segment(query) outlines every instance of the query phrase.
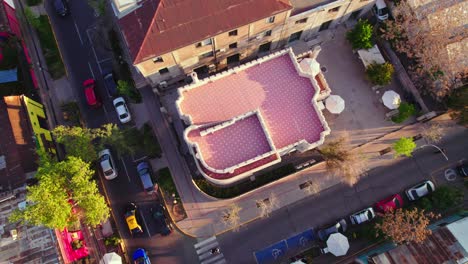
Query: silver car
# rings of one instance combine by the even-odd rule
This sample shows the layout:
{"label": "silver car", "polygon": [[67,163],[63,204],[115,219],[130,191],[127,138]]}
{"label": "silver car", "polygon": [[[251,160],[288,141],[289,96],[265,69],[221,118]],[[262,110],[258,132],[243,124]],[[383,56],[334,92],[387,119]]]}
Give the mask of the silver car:
{"label": "silver car", "polygon": [[352,224],[361,224],[372,220],[376,216],[374,211],[372,207],[370,207],[363,210],[353,214],[350,216],[350,220]]}
{"label": "silver car", "polygon": [[407,196],[410,201],[414,201],[431,193],[435,190],[435,188],[434,183],[428,180],[414,186],[410,188],[405,192]]}
{"label": "silver car", "polygon": [[123,97],[119,97],[113,100],[113,104],[115,108],[119,119],[121,123],[127,123],[131,121],[131,116],[124,99]]}
{"label": "silver car", "polygon": [[111,153],[109,149],[105,149],[99,152],[99,163],[105,178],[108,180],[112,180],[116,178],[118,174],[115,165],[115,163],[112,157]]}

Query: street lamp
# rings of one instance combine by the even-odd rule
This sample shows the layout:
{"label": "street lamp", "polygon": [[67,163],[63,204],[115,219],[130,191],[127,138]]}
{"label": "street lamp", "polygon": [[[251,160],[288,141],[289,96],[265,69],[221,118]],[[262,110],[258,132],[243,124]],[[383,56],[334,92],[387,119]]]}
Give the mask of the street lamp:
{"label": "street lamp", "polygon": [[417,148],[420,149],[418,148],[423,148],[428,146],[436,148],[444,157],[448,162],[449,159],[448,158],[442,149],[435,145],[431,144],[427,144],[423,145]]}

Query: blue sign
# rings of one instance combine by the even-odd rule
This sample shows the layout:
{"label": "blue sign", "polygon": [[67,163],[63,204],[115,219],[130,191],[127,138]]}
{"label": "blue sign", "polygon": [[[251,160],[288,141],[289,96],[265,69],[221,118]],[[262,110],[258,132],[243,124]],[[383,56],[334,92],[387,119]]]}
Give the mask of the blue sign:
{"label": "blue sign", "polygon": [[313,231],[314,230],[310,229],[306,231],[289,238],[286,241],[289,250],[301,250],[305,249],[309,246],[311,242],[315,240],[315,236]]}
{"label": "blue sign", "polygon": [[283,256],[284,256],[287,250],[287,246],[286,242],[283,240],[266,248],[260,251],[258,251],[254,253],[256,260],[257,264],[271,263]]}

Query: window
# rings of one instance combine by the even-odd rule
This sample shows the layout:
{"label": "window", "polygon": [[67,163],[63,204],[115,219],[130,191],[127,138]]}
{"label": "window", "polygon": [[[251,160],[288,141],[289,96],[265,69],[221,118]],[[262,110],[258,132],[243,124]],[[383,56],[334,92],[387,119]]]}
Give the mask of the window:
{"label": "window", "polygon": [[300,39],[302,32],[303,31],[298,31],[300,32],[296,32],[290,35],[289,39],[289,43]]}
{"label": "window", "polygon": [[169,71],[167,67],[165,68],[163,68],[159,70],[159,72],[161,75],[169,73]]}
{"label": "window", "polygon": [[156,57],[154,58],[153,59],[153,63],[156,63],[163,62],[163,61],[162,57]]}
{"label": "window", "polygon": [[212,39],[210,38],[205,40],[204,40],[196,44],[197,49],[199,47],[210,45],[212,44]]}
{"label": "window", "polygon": [[228,33],[229,36],[237,36],[238,34],[237,28],[236,30],[233,30]]}
{"label": "window", "polygon": [[264,32],[264,36],[271,36],[272,32],[273,31],[269,30]]}
{"label": "window", "polygon": [[320,26],[319,31],[322,31],[328,29],[332,21],[332,20],[325,22]]}
{"label": "window", "polygon": [[229,49],[233,49],[237,48],[237,42],[235,43],[233,43],[229,45]]}
{"label": "window", "polygon": [[307,18],[303,18],[303,19],[298,20],[294,23],[296,24],[300,24],[305,23],[307,22]]}
{"label": "window", "polygon": [[273,17],[270,17],[266,19],[266,23],[274,23],[275,19],[275,16],[271,16]]}
{"label": "window", "polygon": [[338,12],[341,7],[342,6],[339,6],[328,10],[328,13]]}
{"label": "window", "polygon": [[212,57],[213,55],[213,51],[209,51],[209,52],[204,53],[200,55],[199,54],[199,59],[203,59],[208,57]]}

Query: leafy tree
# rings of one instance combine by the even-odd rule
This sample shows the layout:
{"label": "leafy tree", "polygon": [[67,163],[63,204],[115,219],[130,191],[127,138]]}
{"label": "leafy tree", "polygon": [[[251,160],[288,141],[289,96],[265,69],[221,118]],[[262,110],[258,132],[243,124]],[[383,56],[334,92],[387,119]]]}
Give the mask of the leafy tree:
{"label": "leafy tree", "polygon": [[260,215],[262,218],[266,218],[270,216],[274,209],[278,208],[279,202],[276,195],[274,193],[270,193],[268,199],[261,200],[257,200],[256,203],[260,211]]}
{"label": "leafy tree", "polygon": [[453,94],[448,97],[448,104],[449,108],[451,111],[451,117],[456,120],[461,124],[466,126],[467,124],[468,126],[468,85],[466,85],[456,90]]}
{"label": "leafy tree", "polygon": [[398,110],[398,115],[392,118],[392,121],[396,123],[401,123],[403,122],[411,116],[415,114],[416,110],[414,105],[404,102],[402,102],[399,107]]}
{"label": "leafy tree", "polygon": [[94,173],[90,168],[89,164],[76,157],[69,157],[66,161],[56,162],[49,159],[42,161],[36,175],[39,181],[39,184],[29,187],[26,199],[28,204],[24,210],[17,210],[10,216],[10,221],[14,222],[19,221],[25,224],[38,225],[42,225],[51,228],[57,228],[61,229],[74,226],[77,219],[81,219],[87,224],[91,226],[95,226],[106,220],[109,216],[109,209],[103,196],[99,193],[96,182],[92,180]]}
{"label": "leafy tree", "polygon": [[376,229],[383,233],[385,237],[392,240],[396,243],[399,244],[411,242],[421,243],[432,233],[428,226],[430,222],[430,219],[437,219],[439,216],[432,213],[425,213],[425,211],[416,208],[409,210],[404,210],[400,208],[393,212],[389,212],[382,215],[382,223],[378,223],[375,225]]}
{"label": "leafy tree", "polygon": [[105,14],[106,6],[105,0],[87,0],[88,5],[93,9],[98,16],[101,16]]}
{"label": "leafy tree", "polygon": [[341,176],[348,185],[352,186],[358,181],[361,176],[367,169],[368,162],[368,158],[360,153],[355,151],[351,151],[349,147],[349,136],[346,135],[338,139],[330,142],[321,147],[320,151],[324,158],[326,163],[327,170],[332,174]]}
{"label": "leafy tree", "polygon": [[459,204],[463,201],[464,195],[462,191],[457,188],[455,188],[447,186],[442,186],[440,187],[439,187],[432,193],[431,198],[432,201],[434,206],[438,209],[443,210],[451,208],[458,205]]}
{"label": "leafy tree", "polygon": [[111,145],[116,150],[119,155],[128,154],[135,154],[141,144],[142,139],[138,137],[135,143],[132,139],[128,137],[131,129],[127,129],[121,130],[117,125],[109,123],[104,125],[98,130],[96,131],[98,139],[100,138],[101,145]]}
{"label": "leafy tree", "polygon": [[95,147],[92,142],[97,136],[96,130],[74,126],[71,127],[59,125],[52,132],[57,142],[64,145],[66,151],[69,156],[79,157],[86,162],[91,162],[97,159],[97,153]]}
{"label": "leafy tree", "polygon": [[117,90],[120,95],[131,96],[131,93],[133,89],[129,84],[128,82],[122,80],[118,80],[117,83]]}
{"label": "leafy tree", "polygon": [[373,44],[372,38],[373,36],[373,26],[366,20],[359,19],[359,20],[356,25],[351,31],[347,32],[347,37],[348,41],[350,41],[353,49],[368,49],[372,48]]}
{"label": "leafy tree", "polygon": [[32,10],[28,7],[24,7],[24,14],[27,21],[33,28],[38,29],[40,28],[41,24],[41,22],[38,16],[32,12]]}
{"label": "leafy tree", "polygon": [[231,204],[228,208],[228,209],[223,212],[222,217],[223,222],[228,226],[232,227],[234,231],[238,231],[240,226],[240,219],[239,212],[240,212],[242,208],[237,204]]}
{"label": "leafy tree", "polygon": [[416,147],[416,143],[414,142],[413,138],[409,138],[403,137],[393,143],[393,149],[394,149],[396,153],[396,157],[404,155],[404,156],[411,157],[412,155],[412,153]]}
{"label": "leafy tree", "polygon": [[394,72],[394,68],[393,65],[388,62],[384,62],[386,63],[380,64],[374,63],[368,66],[366,70],[366,74],[369,79],[373,84],[378,85],[386,85],[390,83],[392,79],[392,76]]}
{"label": "leafy tree", "polygon": [[429,123],[431,124],[426,124],[423,128],[422,135],[428,143],[434,144],[439,142],[442,139],[443,133],[442,127],[437,123]]}

